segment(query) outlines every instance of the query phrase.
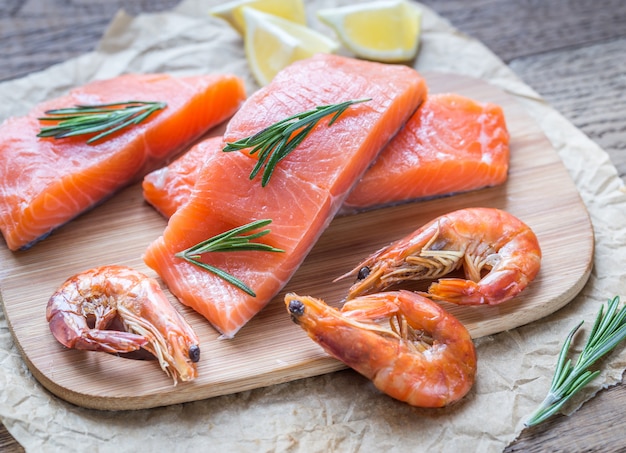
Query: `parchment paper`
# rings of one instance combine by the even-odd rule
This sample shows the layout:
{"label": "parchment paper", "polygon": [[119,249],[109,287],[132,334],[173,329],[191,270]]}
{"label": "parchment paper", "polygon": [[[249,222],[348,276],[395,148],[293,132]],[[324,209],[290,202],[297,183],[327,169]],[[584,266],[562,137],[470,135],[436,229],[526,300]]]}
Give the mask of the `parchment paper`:
{"label": "parchment paper", "polygon": [[[539,123],[563,159],[588,208],[596,235],[594,270],[587,285],[573,301],[552,316],[515,330],[477,340],[479,366],[476,386],[460,404],[441,410],[414,409],[382,395],[365,379],[350,370],[228,396],[155,409],[124,412],[103,412],[75,407],[49,394],[31,376],[13,343],[4,314],[0,312],[0,420],[27,451],[255,451],[482,451],[500,451],[520,434],[525,419],[546,394],[560,347],[569,330],[583,318],[590,327],[601,304],[617,294],[626,299],[626,194],[608,155],[542,100],[482,44],[459,33],[451,25],[424,6],[422,42],[416,69],[453,72],[483,78],[515,95]],[[111,77],[124,72],[169,72],[177,75],[212,72],[233,72],[245,78],[250,93],[257,88],[247,66],[240,36],[225,23],[206,14],[209,8],[220,1],[187,0],[172,12],[131,17],[119,12],[96,51],[20,80],[0,84],[0,119],[26,112],[31,105],[95,78]],[[626,366],[626,349],[622,347],[603,363],[603,373],[566,409],[569,414],[603,387],[618,383]],[[311,26],[323,29],[312,14],[317,8],[347,3],[336,1],[309,1],[307,5]]]}

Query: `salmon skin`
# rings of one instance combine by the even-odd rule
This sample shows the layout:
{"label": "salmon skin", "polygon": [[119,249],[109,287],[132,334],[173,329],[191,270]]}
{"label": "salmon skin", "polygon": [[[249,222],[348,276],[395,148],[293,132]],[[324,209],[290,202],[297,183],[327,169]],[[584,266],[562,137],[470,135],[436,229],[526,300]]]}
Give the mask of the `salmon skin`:
{"label": "salmon skin", "polygon": [[509,137],[503,110],[500,106],[490,103],[481,103],[457,94],[447,93],[430,95],[386,148],[345,201],[342,212],[367,210],[375,207],[386,206],[409,200],[423,199],[463,192],[501,184],[507,180],[510,156]]}
{"label": "salmon skin", "polygon": [[[9,118],[0,125],[0,229],[10,250],[25,249],[48,235],[55,229],[97,204],[128,184],[141,179],[145,174],[161,166],[212,127],[232,116],[246,98],[244,83],[240,78],[230,75],[208,75],[177,78],[163,74],[128,74],[111,79],[93,82],[73,90],[69,94],[37,105],[26,116]],[[153,102],[165,102],[167,106],[151,115],[141,123],[114,133],[106,138],[87,144],[88,135],[58,139],[36,137],[43,125],[38,119],[48,110],[137,100]]]}
{"label": "salmon skin", "polygon": [[[340,210],[341,215],[400,203],[411,200],[433,198],[501,184],[507,180],[509,163],[509,136],[502,108],[492,103],[481,103],[457,94],[431,94],[403,128],[385,148],[349,195]],[[143,183],[144,198],[164,216],[169,217],[188,200],[200,170],[199,162],[213,160],[221,151],[218,147],[198,146],[191,149],[168,166],[156,170],[145,177]]]}
{"label": "salmon skin", "polygon": [[[321,121],[295,150],[277,165],[269,183],[262,188],[260,178],[249,179],[256,161],[246,150],[222,153],[202,166],[188,202],[172,215],[162,236],[150,245],[143,256],[146,264],[157,272],[178,299],[201,314],[226,338],[231,338],[280,291],[295,272],[336,213],[348,193],[387,142],[394,136],[427,95],[425,82],[415,70],[402,65],[387,65],[338,56],[322,54],[297,62],[281,71],[270,84],[253,94],[228,123],[223,142],[218,138],[208,139],[196,146],[222,149],[226,143],[244,138],[289,116],[310,110],[316,107],[354,99],[372,98],[367,102],[352,105],[329,127],[327,118]],[[256,293],[255,298],[207,271],[174,256],[179,252],[220,233],[261,219],[271,219],[270,232],[261,242],[285,251],[281,253],[252,251],[216,252],[202,255],[202,261],[220,269],[241,280]]]}

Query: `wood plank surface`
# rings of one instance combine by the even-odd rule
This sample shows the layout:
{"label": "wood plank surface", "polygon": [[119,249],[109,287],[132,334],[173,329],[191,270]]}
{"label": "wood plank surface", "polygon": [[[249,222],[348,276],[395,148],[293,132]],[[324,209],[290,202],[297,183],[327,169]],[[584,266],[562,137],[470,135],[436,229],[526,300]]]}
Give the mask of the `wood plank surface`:
{"label": "wood plank surface", "polygon": [[[549,52],[532,57],[526,57],[514,60],[510,65],[515,72],[538,92],[573,124],[583,131],[609,154],[622,180],[626,181],[626,121],[624,117],[626,108],[626,37],[612,40],[566,51]],[[626,18],[622,27],[626,30]]]}
{"label": "wood plank surface", "polygon": [[[553,1],[531,0],[512,1],[506,0],[476,0],[469,2],[461,0],[426,0],[422,1],[448,20],[460,30],[483,42],[506,63],[522,58],[539,55],[555,51],[568,51],[574,48],[626,36],[626,11],[623,0],[563,0]],[[568,67],[561,73],[573,75]]]}
{"label": "wood plank surface", "polygon": [[[609,153],[622,178],[626,182],[626,155],[623,151],[626,128],[625,62],[626,58],[626,3],[619,0],[554,0],[550,2],[501,0],[489,0],[469,2],[462,0],[424,0],[426,4],[448,19],[460,30],[482,41],[515,70],[525,81]],[[121,6],[131,13],[166,9],[177,4],[179,0],[157,0],[92,2],[88,0],[4,0],[0,6],[0,80],[11,79],[92,50],[113,15]],[[621,416],[626,400],[626,388],[623,384],[600,393],[570,417],[558,417],[534,429],[526,430],[505,451],[620,451],[623,447],[623,431],[626,424]],[[0,451],[19,452],[23,450],[0,425]],[[581,91],[587,93],[584,103],[577,108],[571,105]],[[592,122],[586,113],[590,111],[595,112]],[[546,77],[544,71],[549,71],[552,76]]]}
{"label": "wood plank surface", "polygon": [[[27,251],[15,253],[0,249],[0,288],[5,313],[17,345],[32,373],[52,393],[77,405],[99,409],[138,409],[190,401],[261,387],[344,368],[342,364],[330,358],[289,320],[283,302],[284,294],[290,291],[322,298],[338,306],[352,283],[349,279],[333,284],[333,279],[349,270],[362,259],[393,240],[404,236],[439,215],[465,207],[484,206],[503,209],[519,217],[536,232],[543,254],[540,274],[520,296],[502,305],[475,307],[447,305],[448,310],[463,322],[475,338],[511,329],[551,314],[571,300],[588,280],[593,256],[593,232],[586,210],[571,179],[558,155],[540,128],[515,99],[498,88],[476,79],[448,74],[425,74],[431,92],[454,92],[503,106],[511,140],[511,158],[508,181],[500,186],[425,202],[417,202],[335,219],[284,290],[232,340],[220,340],[217,332],[201,317],[169,295],[172,302],[190,322],[199,336],[201,348],[212,352],[199,363],[199,377],[192,383],[174,386],[153,361],[130,360],[105,354],[65,349],[51,336],[45,318],[45,302],[60,284],[71,275],[93,267],[110,264],[125,264],[157,277],[140,259],[150,242],[162,234],[167,222],[143,201],[140,184],[131,187],[95,209],[64,226]],[[109,379],[111,375],[127,377],[123,380]]]}

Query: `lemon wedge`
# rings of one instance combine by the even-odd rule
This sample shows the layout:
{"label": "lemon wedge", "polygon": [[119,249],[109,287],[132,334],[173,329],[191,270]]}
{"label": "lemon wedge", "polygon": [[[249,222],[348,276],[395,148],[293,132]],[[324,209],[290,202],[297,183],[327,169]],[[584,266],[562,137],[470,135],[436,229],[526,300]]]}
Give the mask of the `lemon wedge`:
{"label": "lemon wedge", "polygon": [[245,25],[244,43],[246,56],[252,72],[259,85],[263,86],[269,83],[278,72],[295,61],[311,57],[317,53],[334,53],[339,47],[339,43],[312,29],[270,14],[247,7],[242,8]]}
{"label": "lemon wedge", "polygon": [[234,0],[213,8],[209,12],[210,14],[225,20],[239,32],[243,35],[245,32],[245,24],[242,11],[242,7],[248,7],[298,23],[302,25],[306,25],[306,14],[303,0]]}
{"label": "lemon wedge", "polygon": [[317,11],[317,15],[321,22],[333,29],[344,46],[357,56],[367,59],[385,62],[404,62],[413,59],[417,53],[421,29],[421,11],[407,0],[391,0],[361,3],[334,8],[322,9]]}

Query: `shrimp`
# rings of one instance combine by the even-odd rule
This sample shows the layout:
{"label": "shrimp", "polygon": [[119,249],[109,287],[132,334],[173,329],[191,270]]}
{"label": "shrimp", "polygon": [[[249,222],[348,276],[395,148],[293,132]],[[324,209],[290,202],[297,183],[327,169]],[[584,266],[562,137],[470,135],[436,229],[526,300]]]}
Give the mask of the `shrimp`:
{"label": "shrimp", "polygon": [[[350,275],[357,275],[357,280],[348,291],[348,299],[364,294],[380,291],[400,282],[440,279],[429,286],[427,294],[429,298],[465,305],[498,304],[517,296],[535,278],[540,268],[541,252],[538,240],[532,229],[508,212],[491,208],[468,208],[455,211],[437,218],[405,237],[376,252],[351,271],[335,280],[339,280]],[[465,278],[439,278],[463,267]]]}
{"label": "shrimp", "polygon": [[[112,265],[90,269],[67,279],[48,301],[46,316],[51,332],[60,343],[69,348],[116,353],[127,353],[143,348],[157,358],[161,367],[174,382],[191,380],[197,377],[196,363],[200,357],[199,341],[194,331],[170,303],[157,281],[129,267]],[[119,320],[125,330],[106,330]]]}
{"label": "shrimp", "polygon": [[[298,324],[329,354],[371,380],[379,390],[396,399],[418,407],[442,407],[458,401],[466,395],[474,384],[476,372],[476,352],[471,336],[463,324],[436,303],[414,292],[403,290],[361,296],[346,302],[342,309],[338,310],[313,297],[302,297],[292,293],[286,294],[285,303],[293,321]],[[389,320],[388,327],[375,321]]]}

